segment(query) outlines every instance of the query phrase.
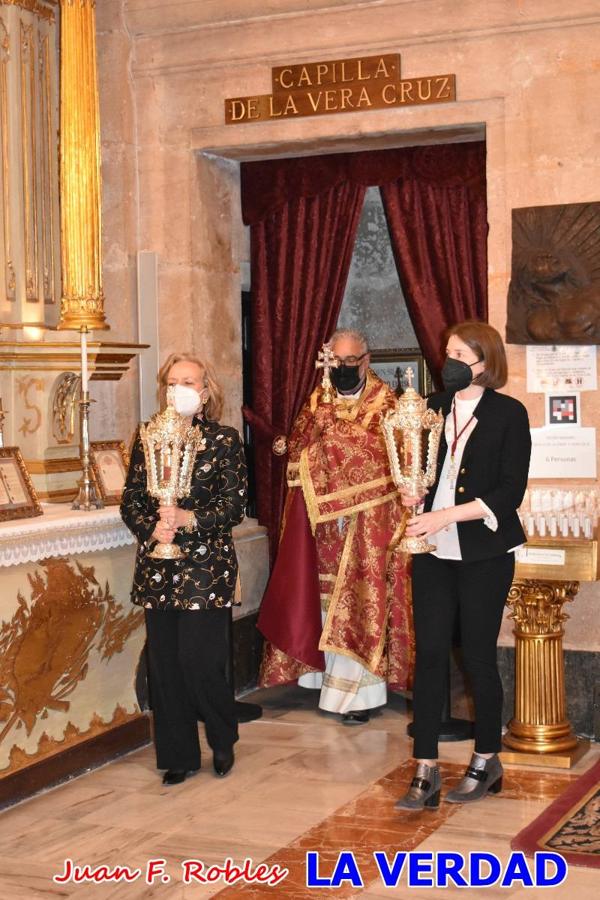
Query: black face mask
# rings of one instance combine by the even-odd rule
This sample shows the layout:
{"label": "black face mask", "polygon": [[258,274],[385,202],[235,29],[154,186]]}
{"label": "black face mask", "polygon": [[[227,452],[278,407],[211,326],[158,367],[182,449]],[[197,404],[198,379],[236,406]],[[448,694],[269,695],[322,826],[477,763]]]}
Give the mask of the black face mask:
{"label": "black face mask", "polygon": [[341,392],[346,393],[353,393],[358,387],[361,380],[359,372],[359,366],[349,366],[341,364],[336,368],[331,369],[330,376],[332,382],[335,388]]}
{"label": "black face mask", "polygon": [[448,357],[445,362],[441,372],[442,381],[446,390],[456,392],[466,389],[472,383],[473,377],[472,368],[477,362],[469,365],[462,361]]}

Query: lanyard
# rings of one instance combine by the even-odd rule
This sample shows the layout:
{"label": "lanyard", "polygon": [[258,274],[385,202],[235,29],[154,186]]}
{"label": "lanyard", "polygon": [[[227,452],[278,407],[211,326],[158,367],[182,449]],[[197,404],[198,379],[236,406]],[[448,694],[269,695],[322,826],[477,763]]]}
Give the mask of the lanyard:
{"label": "lanyard", "polygon": [[456,407],[453,401],[452,411],[453,413],[453,422],[454,438],[451,447],[451,458],[454,459],[458,441],[474,419],[474,415],[472,415],[457,435],[457,426]]}

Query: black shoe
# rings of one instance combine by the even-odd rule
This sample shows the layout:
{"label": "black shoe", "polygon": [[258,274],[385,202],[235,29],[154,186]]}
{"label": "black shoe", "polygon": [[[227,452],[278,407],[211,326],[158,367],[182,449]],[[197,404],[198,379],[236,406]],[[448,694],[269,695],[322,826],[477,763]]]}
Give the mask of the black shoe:
{"label": "black shoe", "polygon": [[167,770],[163,776],[163,785],[169,786],[179,784],[183,782],[188,778],[196,774],[198,770]]}
{"label": "black shoe", "polygon": [[451,803],[467,803],[482,799],[488,793],[498,794],[502,788],[503,768],[497,753],[488,759],[473,753],[472,758],[463,778],[457,787],[446,795],[445,800]]}
{"label": "black shoe", "polygon": [[441,778],[438,765],[430,766],[423,763],[418,763],[415,774],[406,794],[396,802],[393,809],[414,811],[425,808],[432,809],[438,809],[440,800]]}
{"label": "black shoe", "polygon": [[369,722],[370,718],[370,710],[361,710],[359,711],[350,712],[342,715],[342,725],[360,725]]}
{"label": "black shoe", "polygon": [[234,764],[234,754],[233,750],[222,753],[215,752],[213,755],[213,765],[215,773],[219,776],[222,777],[226,776],[231,770]]}

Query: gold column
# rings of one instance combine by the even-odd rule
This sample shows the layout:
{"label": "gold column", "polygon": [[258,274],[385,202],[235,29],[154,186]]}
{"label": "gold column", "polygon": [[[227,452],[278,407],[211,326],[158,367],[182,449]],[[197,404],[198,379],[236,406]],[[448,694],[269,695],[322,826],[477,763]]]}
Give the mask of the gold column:
{"label": "gold column", "polygon": [[[514,716],[504,737],[504,746],[518,753],[510,754],[503,752],[503,759],[509,761],[568,767],[573,763],[574,756],[580,756],[587,748],[578,741],[572,730],[566,714],[563,649],[563,622],[570,617],[563,611],[564,604],[573,600],[579,589],[578,581],[541,581],[534,578],[514,581],[506,603],[513,608],[509,618],[515,619],[515,695]],[[522,754],[536,754],[537,758],[524,758]]]}
{"label": "gold column", "polygon": [[61,11],[60,162],[62,293],[59,329],[97,330],[109,327],[105,320],[101,265],[101,199],[99,109],[96,75],[95,0],[60,0]]}

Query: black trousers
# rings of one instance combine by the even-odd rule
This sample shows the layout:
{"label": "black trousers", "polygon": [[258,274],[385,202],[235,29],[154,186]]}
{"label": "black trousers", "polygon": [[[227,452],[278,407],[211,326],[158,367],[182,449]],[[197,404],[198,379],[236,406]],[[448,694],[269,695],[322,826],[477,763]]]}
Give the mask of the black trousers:
{"label": "black trousers", "polygon": [[475,751],[482,753],[497,753],[501,747],[502,686],[497,667],[497,641],[505,603],[514,573],[514,552],[490,559],[474,562],[444,560],[427,553],[413,556],[412,581],[416,658],[413,700],[414,719],[413,728],[415,758],[438,758],[438,738],[447,679],[447,668],[456,614],[459,616],[463,662],[470,680],[475,708]]}
{"label": "black trousers", "polygon": [[239,738],[234,703],[233,686],[227,681],[229,608],[206,610],[145,610],[151,704],[154,716],[154,735],[158,769],[192,770],[200,768],[200,749],[198,733],[198,716],[204,719],[208,744],[216,752],[227,752]]}

